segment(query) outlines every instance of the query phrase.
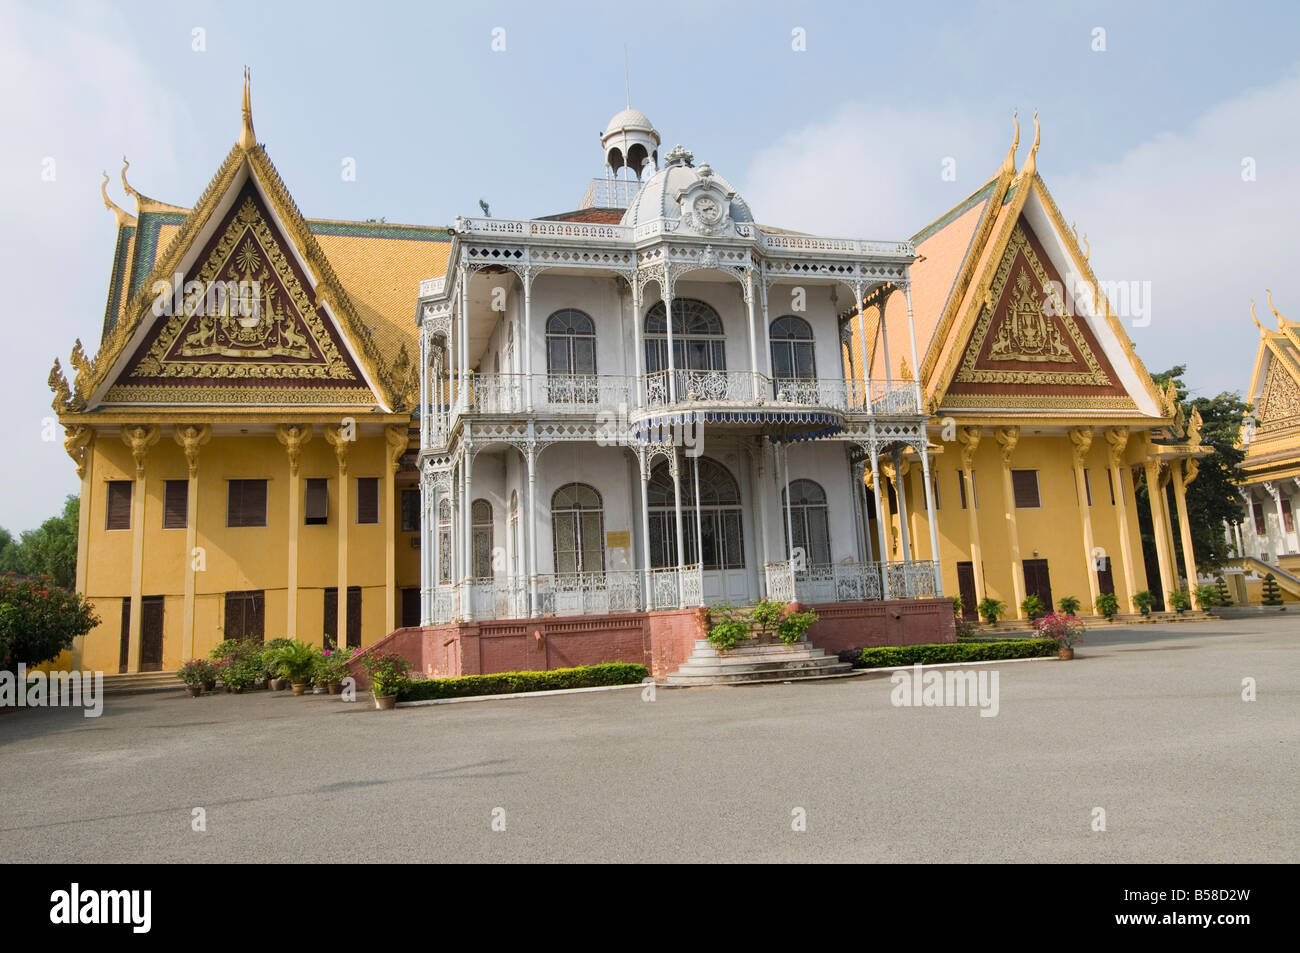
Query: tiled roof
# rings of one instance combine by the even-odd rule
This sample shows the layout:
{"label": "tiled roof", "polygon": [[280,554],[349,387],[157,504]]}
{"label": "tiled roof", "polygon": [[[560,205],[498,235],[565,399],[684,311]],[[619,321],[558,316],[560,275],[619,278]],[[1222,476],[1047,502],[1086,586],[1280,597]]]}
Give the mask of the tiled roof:
{"label": "tiled roof", "polygon": [[537,220],[550,221],[562,221],[601,224],[620,224],[624,214],[624,210],[612,208],[598,208],[595,207],[541,217]]}

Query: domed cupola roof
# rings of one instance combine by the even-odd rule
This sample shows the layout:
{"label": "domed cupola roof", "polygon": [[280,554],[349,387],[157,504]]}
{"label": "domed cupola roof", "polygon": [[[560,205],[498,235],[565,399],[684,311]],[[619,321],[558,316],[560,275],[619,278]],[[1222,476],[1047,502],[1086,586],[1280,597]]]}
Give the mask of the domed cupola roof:
{"label": "domed cupola roof", "polygon": [[747,204],[727,181],[715,173],[706,162],[694,167],[691,152],[678,145],[666,157],[665,167],[648,179],[623,217],[620,224],[633,226],[662,219],[671,221],[669,228],[710,236],[734,233],[733,223],[753,223],[753,216]]}
{"label": "domed cupola roof", "polygon": [[658,134],[650,120],[640,111],[628,107],[614,116],[610,121],[604,133],[604,137],[627,131],[633,131],[650,133],[657,142],[659,138]]}

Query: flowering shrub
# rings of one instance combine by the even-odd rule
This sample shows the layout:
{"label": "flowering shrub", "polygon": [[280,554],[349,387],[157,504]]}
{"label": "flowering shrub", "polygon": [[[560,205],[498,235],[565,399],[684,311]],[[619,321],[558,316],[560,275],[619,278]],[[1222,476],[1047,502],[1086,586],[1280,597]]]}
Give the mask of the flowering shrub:
{"label": "flowering shrub", "polygon": [[1073,616],[1053,613],[1038,619],[1035,623],[1035,628],[1039,638],[1055,640],[1060,647],[1068,648],[1082,641],[1082,635],[1086,628],[1082,622]]}
{"label": "flowering shrub", "polygon": [[12,572],[0,576],[0,669],[14,671],[19,663],[34,666],[50,660],[72,646],[74,638],[86,634],[102,621],[95,614],[92,607],[80,594],[57,586],[49,576],[23,577]]}
{"label": "flowering shrub", "polygon": [[193,687],[212,688],[215,684],[217,676],[216,665],[209,659],[192,659],[182,664],[177,673],[177,677],[187,685]]}
{"label": "flowering shrub", "polygon": [[410,663],[402,657],[392,653],[371,653],[364,656],[361,665],[370,678],[373,695],[380,697],[398,695],[408,682],[407,673],[410,668]]}
{"label": "flowering shrub", "polygon": [[774,634],[789,646],[800,641],[818,617],[814,611],[797,611],[795,604],[788,605],[777,600],[764,600],[748,611],[728,606],[720,606],[711,611],[720,617],[720,621],[711,627],[708,636],[710,643],[721,652],[731,649],[742,639]]}
{"label": "flowering shrub", "polygon": [[339,649],[335,643],[329,642],[323,652],[316,659],[315,670],[312,677],[319,683],[329,684],[341,682],[348,674],[347,665],[353,654],[346,649]]}
{"label": "flowering shrub", "polygon": [[243,658],[228,658],[217,660],[215,664],[215,670],[223,685],[235,692],[241,692],[261,680],[261,658],[251,661],[249,656]]}

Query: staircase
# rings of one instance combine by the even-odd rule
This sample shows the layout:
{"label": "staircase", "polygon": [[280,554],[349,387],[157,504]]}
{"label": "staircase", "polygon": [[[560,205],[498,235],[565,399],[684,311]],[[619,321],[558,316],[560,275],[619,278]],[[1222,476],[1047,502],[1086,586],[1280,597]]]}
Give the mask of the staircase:
{"label": "staircase", "polygon": [[1270,573],[1274,576],[1275,581],[1284,595],[1284,599],[1289,595],[1292,600],[1300,600],[1300,578],[1279,566],[1265,562],[1255,557],[1247,556],[1228,560],[1223,563],[1223,568],[1236,568],[1248,572],[1253,572],[1261,578]]}
{"label": "staircase", "polygon": [[133,694],[159,692],[169,690],[183,691],[185,685],[178,679],[175,671],[168,672],[148,672],[113,674],[104,674],[103,679],[103,691],[105,695],[116,694]]}
{"label": "staircase", "polygon": [[744,640],[731,650],[719,651],[707,640],[696,640],[692,654],[680,668],[665,679],[668,685],[683,686],[768,683],[846,675],[852,672],[852,663],[843,662],[806,642],[789,645],[779,641]]}

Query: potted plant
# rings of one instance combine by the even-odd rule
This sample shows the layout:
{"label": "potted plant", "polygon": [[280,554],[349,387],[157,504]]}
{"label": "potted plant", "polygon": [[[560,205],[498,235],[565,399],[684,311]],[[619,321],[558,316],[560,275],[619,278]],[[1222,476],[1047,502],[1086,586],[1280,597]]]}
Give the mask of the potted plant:
{"label": "potted plant", "polygon": [[241,694],[254,684],[258,677],[258,670],[249,664],[245,658],[227,658],[220,664],[219,675],[223,684],[230,693]]}
{"label": "potted plant", "polygon": [[329,694],[340,694],[343,680],[348,675],[347,664],[350,659],[350,653],[340,649],[331,641],[317,658],[316,677],[319,683],[324,684]]}
{"label": "potted plant", "polygon": [[996,624],[998,620],[1006,611],[1006,607],[1004,603],[991,597],[987,597],[978,604],[977,610],[980,616],[985,619],[986,623],[992,625]]}
{"label": "potted plant", "polygon": [[1082,603],[1078,598],[1071,596],[1066,596],[1058,600],[1058,608],[1063,615],[1072,616],[1077,616]]}
{"label": "potted plant", "polygon": [[1117,613],[1119,606],[1118,600],[1114,593],[1102,593],[1098,597],[1095,603],[1095,607],[1099,613],[1103,615],[1108,621],[1112,621]]}
{"label": "potted plant", "polygon": [[318,652],[315,646],[296,640],[289,640],[289,644],[278,647],[274,654],[277,674],[290,680],[294,696],[300,696],[305,693],[308,681],[312,676]]}
{"label": "potted plant", "polygon": [[1175,609],[1178,614],[1182,614],[1191,607],[1191,600],[1189,594],[1184,590],[1179,589],[1171,593],[1169,597],[1169,603]]}
{"label": "potted plant", "polygon": [[1216,604],[1216,590],[1214,586],[1206,584],[1198,584],[1195,589],[1197,603],[1200,609],[1204,611]]}
{"label": "potted plant", "polygon": [[1133,603],[1139,610],[1142,616],[1149,616],[1154,602],[1154,596],[1147,590],[1143,590],[1133,594]]}
{"label": "potted plant", "polygon": [[410,664],[403,657],[390,653],[370,653],[363,658],[362,665],[370,679],[375,708],[381,710],[394,709],[397,697],[406,682]]}
{"label": "potted plant", "polygon": [[1035,620],[1044,614],[1047,608],[1036,594],[1029,594],[1020,604],[1020,609],[1031,621]]}
{"label": "potted plant", "polygon": [[1036,621],[1035,628],[1039,638],[1052,639],[1056,641],[1058,646],[1058,659],[1071,661],[1074,657],[1073,645],[1081,641],[1085,626],[1080,620],[1072,616],[1052,613]]}
{"label": "potted plant", "polygon": [[765,600],[748,610],[725,605],[716,606],[708,614],[719,616],[720,620],[709,628],[708,641],[720,651],[731,650],[742,640],[753,640],[758,644],[768,644],[778,638],[787,645],[793,645],[804,640],[808,630],[818,617],[815,612],[804,610],[796,603],[785,604],[778,600]]}
{"label": "potted plant", "polygon": [[204,659],[192,659],[182,664],[176,673],[178,678],[185,684],[187,692],[191,697],[200,697],[211,676],[210,671],[213,667],[211,661]]}
{"label": "potted plant", "polygon": [[264,661],[264,669],[267,680],[267,689],[272,690],[283,690],[289,687],[289,682],[285,679],[279,677],[276,666],[275,653],[293,641],[287,638],[279,637],[270,640],[265,644],[263,653]]}

